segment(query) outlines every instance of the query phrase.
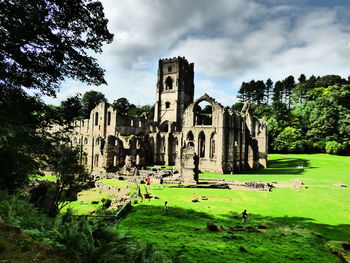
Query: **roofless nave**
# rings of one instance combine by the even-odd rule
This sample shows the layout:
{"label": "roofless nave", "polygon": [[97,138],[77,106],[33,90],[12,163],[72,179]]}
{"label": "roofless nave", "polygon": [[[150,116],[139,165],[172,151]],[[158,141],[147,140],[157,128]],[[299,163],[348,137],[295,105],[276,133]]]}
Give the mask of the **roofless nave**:
{"label": "roofless nave", "polygon": [[145,117],[133,117],[119,114],[109,103],[102,102],[91,111],[90,118],[76,122],[72,141],[74,145],[80,145],[86,154],[84,158],[85,163],[93,172],[110,171],[116,171],[129,162],[139,166],[154,164],[174,165],[180,171],[184,182],[192,181],[193,157],[198,156],[199,170],[221,173],[235,173],[247,169],[254,169],[267,166],[267,124],[251,115],[246,104],[240,113],[224,107],[206,94],[194,101],[194,64],[189,62],[183,57],[176,58],[159,60],[154,120],[149,120]]}

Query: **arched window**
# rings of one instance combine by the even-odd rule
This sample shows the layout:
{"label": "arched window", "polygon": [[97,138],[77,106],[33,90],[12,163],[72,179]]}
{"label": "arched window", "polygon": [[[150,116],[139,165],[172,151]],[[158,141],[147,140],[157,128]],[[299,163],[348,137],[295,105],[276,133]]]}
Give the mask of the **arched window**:
{"label": "arched window", "polygon": [[85,138],[84,140],[84,144],[88,144],[88,138]]}
{"label": "arched window", "polygon": [[165,83],[165,87],[167,87],[164,89],[169,90],[173,88],[173,81],[171,77],[169,75],[166,79]]}
{"label": "arched window", "polygon": [[111,113],[112,112],[108,111],[107,116],[107,125],[110,125],[111,121]]}
{"label": "arched window", "polygon": [[210,157],[211,159],[215,158],[215,133],[212,133],[210,140]]}
{"label": "arched window", "polygon": [[198,149],[199,157],[205,157],[205,136],[203,131],[201,132],[200,133],[198,137]]}
{"label": "arched window", "polygon": [[170,102],[166,102],[165,104],[165,108],[168,109],[170,108]]}
{"label": "arched window", "polygon": [[116,167],[117,165],[117,158],[116,154],[113,158],[113,166]]}
{"label": "arched window", "polygon": [[99,125],[98,124],[98,112],[96,112],[95,115],[95,126]]}
{"label": "arched window", "polygon": [[186,139],[188,141],[193,141],[194,140],[194,136],[192,132],[190,130],[187,134]]}
{"label": "arched window", "polygon": [[169,130],[169,125],[168,121],[165,121],[160,125],[159,130],[162,132],[168,132]]}
{"label": "arched window", "polygon": [[212,108],[211,104],[206,101],[203,101],[196,105],[195,105],[194,109],[195,121],[195,125],[212,125]]}

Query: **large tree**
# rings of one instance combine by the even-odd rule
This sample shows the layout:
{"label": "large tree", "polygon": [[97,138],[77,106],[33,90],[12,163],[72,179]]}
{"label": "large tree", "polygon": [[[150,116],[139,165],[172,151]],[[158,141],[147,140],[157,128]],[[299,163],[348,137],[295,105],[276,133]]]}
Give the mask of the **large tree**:
{"label": "large tree", "polygon": [[112,105],[113,105],[114,109],[120,114],[126,114],[132,109],[136,107],[135,105],[130,103],[128,100],[128,99],[122,97],[114,101]]}
{"label": "large tree", "polygon": [[[13,191],[27,181],[29,175],[39,171],[41,158],[49,156],[51,143],[49,135],[45,132],[52,118],[57,112],[40,101],[38,95],[45,95],[54,96],[64,78],[70,78],[97,85],[105,83],[104,72],[97,63],[96,59],[90,56],[94,52],[101,53],[103,43],[112,41],[113,36],[107,29],[107,20],[104,15],[102,4],[96,0],[8,0],[0,2],[0,128],[0,187]],[[28,95],[27,90],[32,90],[31,94],[35,95]]]}
{"label": "large tree", "polygon": [[107,20],[104,15],[102,5],[99,1],[93,0],[9,0],[0,2],[0,77],[0,85],[9,88],[24,88],[33,89],[49,96],[54,96],[59,87],[61,81],[68,77],[96,85],[106,83],[104,79],[104,72],[97,63],[96,59],[88,55],[87,51],[101,52],[103,43],[112,41],[113,36],[107,29]]}
{"label": "large tree", "polygon": [[69,124],[76,118],[81,116],[82,115],[82,111],[81,94],[80,95],[79,93],[74,96],[69,97],[61,102],[59,109],[60,114],[62,118],[62,120],[65,124]]}
{"label": "large tree", "polygon": [[107,99],[106,99],[104,94],[103,93],[92,90],[90,91],[85,92],[82,98],[82,106],[83,114],[84,118],[89,118],[90,113],[92,109],[94,109],[101,101],[107,102]]}

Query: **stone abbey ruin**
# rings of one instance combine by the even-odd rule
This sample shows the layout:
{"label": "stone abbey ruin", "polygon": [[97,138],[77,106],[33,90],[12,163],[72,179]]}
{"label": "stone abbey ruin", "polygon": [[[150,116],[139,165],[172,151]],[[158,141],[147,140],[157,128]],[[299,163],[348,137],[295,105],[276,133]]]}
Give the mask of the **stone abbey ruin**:
{"label": "stone abbey ruin", "polygon": [[75,121],[73,133],[71,137],[72,144],[80,147],[85,154],[82,160],[92,172],[115,172],[122,168],[126,169],[133,166],[142,166],[155,164],[166,165],[173,165],[180,173],[181,181],[187,183],[194,182],[196,170],[207,171],[219,173],[236,173],[246,169],[255,169],[267,166],[267,124],[250,114],[249,105],[245,105],[240,113],[224,107],[213,98],[205,94],[194,101],[194,64],[189,62],[183,57],[174,58],[159,60],[158,74],[156,92],[156,101],[154,109],[154,119],[150,120],[143,116],[133,117],[119,114],[109,103],[102,102],[91,111],[89,119]]}

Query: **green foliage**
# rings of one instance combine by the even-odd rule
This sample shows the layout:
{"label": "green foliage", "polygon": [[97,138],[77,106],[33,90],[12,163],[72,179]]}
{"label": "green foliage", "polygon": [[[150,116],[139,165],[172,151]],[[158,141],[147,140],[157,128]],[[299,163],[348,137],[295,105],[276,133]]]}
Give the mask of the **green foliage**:
{"label": "green foliage", "polygon": [[74,96],[70,97],[65,100],[61,102],[59,109],[60,114],[64,123],[68,124],[74,120],[76,118],[82,116],[82,106],[81,93],[80,95],[79,93]]}
{"label": "green foliage", "polygon": [[113,36],[107,29],[107,20],[104,15],[102,5],[99,1],[91,0],[85,1],[81,0],[73,1],[33,0],[0,1],[0,33],[2,41],[0,43],[1,56],[0,63],[1,86],[22,89],[23,87],[37,90],[46,95],[53,96],[64,78],[68,77],[92,84],[97,85],[106,83],[103,77],[104,72],[93,57],[87,55],[87,51],[102,52],[102,46],[105,42],[109,43],[113,40]]}
{"label": "green foliage", "polygon": [[18,89],[6,88],[0,88],[0,165],[1,169],[0,176],[0,188],[14,191],[28,182],[28,177],[34,173],[40,173],[39,170],[42,166],[41,160],[45,160],[51,149],[51,135],[47,133],[45,129],[50,126],[51,122],[55,115],[51,108],[47,106],[37,98],[33,97],[29,97],[26,93]]}
{"label": "green foliage", "polygon": [[66,145],[60,145],[59,148],[54,157],[52,167],[53,165],[53,170],[56,177],[56,186],[55,197],[52,204],[50,208],[50,214],[54,215],[60,210],[68,203],[63,201],[75,200],[77,193],[87,186],[87,183],[90,179],[90,175],[87,171],[85,167],[81,162],[82,154],[79,148],[72,148]]}
{"label": "green foliage", "polygon": [[128,111],[132,109],[132,108],[136,106],[132,104],[127,100],[129,99],[124,98],[120,98],[116,100],[115,100],[112,105],[115,110],[117,110],[118,114],[119,114],[123,115],[128,113]]}
{"label": "green foliage", "polygon": [[142,106],[135,106],[130,108],[128,112],[128,115],[131,116],[143,116],[148,118],[146,119],[152,120],[154,116],[154,106],[146,105]]}
{"label": "green foliage", "polygon": [[340,143],[336,141],[328,141],[326,142],[326,146],[325,148],[327,153],[332,154],[341,154],[345,149],[344,145],[343,145]]}
{"label": "green foliage", "polygon": [[[269,137],[270,151],[291,152],[326,152],[326,141],[336,141],[343,145],[342,151],[337,151],[348,154],[350,153],[350,140],[348,134],[350,134],[350,85],[349,80],[344,79],[336,75],[328,75],[321,77],[311,76],[308,80],[303,73],[298,79],[299,83],[295,83],[294,77],[290,76],[281,81],[276,81],[272,94],[272,103],[268,105],[260,103],[253,99],[253,95],[256,91],[257,85],[261,81],[252,81],[248,83],[243,82],[238,97],[243,101],[248,101],[255,102],[251,106],[254,115],[260,118],[267,120],[269,129]],[[272,86],[272,82],[270,79],[266,84],[265,95],[267,102]],[[232,106],[236,110],[240,105],[239,103]],[[295,131],[289,129],[288,127],[293,127]],[[295,138],[296,142],[292,142]]]}
{"label": "green foliage", "polygon": [[274,150],[278,151],[279,152],[302,152],[305,148],[305,142],[302,138],[301,132],[292,127],[287,127],[278,135],[273,144]]}
{"label": "green foliage", "polygon": [[91,90],[84,93],[84,94],[81,101],[82,106],[83,116],[85,118],[89,118],[91,111],[94,108],[101,102],[107,102],[107,99],[106,99],[104,94],[103,93]]}
{"label": "green foliage", "polygon": [[[59,121],[59,109],[45,105],[39,100],[38,95],[31,96],[27,93],[27,89],[32,89],[32,93],[54,96],[64,78],[71,78],[90,84],[98,85],[106,83],[104,79],[104,72],[95,59],[87,54],[95,52],[102,52],[102,44],[112,42],[113,36],[107,29],[107,20],[104,15],[102,4],[96,0],[59,1],[49,0],[15,0],[11,1],[0,1],[0,51],[0,165],[1,169],[0,178],[0,188],[5,188],[12,192],[26,184],[30,174],[37,173],[48,160],[52,150],[51,146],[54,139],[46,132],[54,120]],[[70,120],[76,116],[80,106],[76,103],[77,96],[62,103],[62,111],[64,119]]]}
{"label": "green foliage", "polygon": [[159,251],[154,249],[152,245],[148,243],[142,245],[135,240],[124,234],[119,234],[111,231],[109,224],[113,223],[113,216],[115,212],[100,210],[96,214],[102,217],[90,218],[82,216],[76,216],[69,210],[64,214],[51,218],[41,213],[34,207],[30,204],[16,196],[9,196],[4,192],[0,192],[0,217],[7,223],[22,229],[23,232],[30,235],[36,240],[44,242],[56,246],[62,246],[74,255],[77,262],[87,263],[92,262],[100,263],[119,262],[169,262],[165,256]]}

